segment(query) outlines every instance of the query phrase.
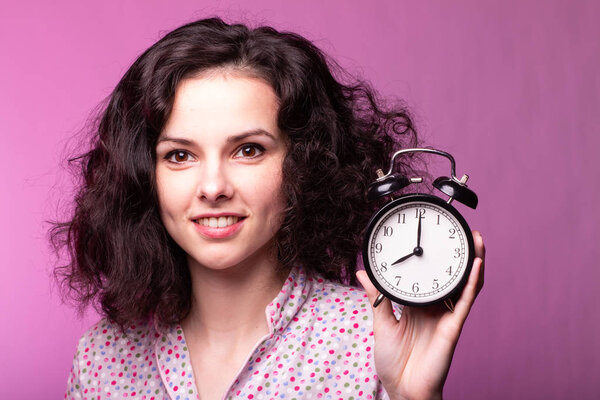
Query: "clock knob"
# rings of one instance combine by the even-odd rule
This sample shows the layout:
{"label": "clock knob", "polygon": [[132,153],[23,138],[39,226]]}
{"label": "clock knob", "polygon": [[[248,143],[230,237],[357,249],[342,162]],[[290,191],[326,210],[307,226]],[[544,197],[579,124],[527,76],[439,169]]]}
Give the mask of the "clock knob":
{"label": "clock knob", "polygon": [[460,202],[471,208],[475,209],[477,207],[478,201],[477,195],[471,190],[463,183],[459,183],[452,179],[447,177],[439,177],[433,182],[433,186],[455,200]]}
{"label": "clock knob", "polygon": [[393,174],[383,179],[376,181],[369,185],[367,193],[367,197],[369,201],[371,201],[383,196],[388,195],[401,189],[412,183],[407,177],[399,175]]}

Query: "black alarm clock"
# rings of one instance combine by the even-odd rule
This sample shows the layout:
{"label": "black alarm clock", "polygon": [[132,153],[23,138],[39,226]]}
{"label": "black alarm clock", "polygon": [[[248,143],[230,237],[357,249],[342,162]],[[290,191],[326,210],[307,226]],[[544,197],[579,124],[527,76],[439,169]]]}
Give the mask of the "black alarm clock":
{"label": "black alarm clock", "polygon": [[[373,215],[366,229],[363,246],[363,260],[365,269],[371,281],[380,293],[375,302],[374,308],[386,297],[399,304],[411,306],[426,306],[443,302],[453,311],[453,301],[460,294],[468,279],[474,259],[474,243],[472,233],[465,219],[451,204],[455,200],[475,210],[478,202],[477,196],[466,184],[468,174],[459,179],[455,176],[455,160],[450,154],[439,150],[424,148],[398,150],[392,157],[389,171],[385,175],[382,170],[377,171],[378,179],[369,186],[367,196],[370,201],[388,195],[392,200]],[[420,184],[424,181],[421,177],[407,177],[393,172],[396,157],[409,153],[418,152],[436,154],[447,158],[451,164],[451,177],[442,176],[433,181],[433,186],[448,197],[445,199],[434,195],[419,193],[410,193],[394,199],[392,194],[413,183]]]}

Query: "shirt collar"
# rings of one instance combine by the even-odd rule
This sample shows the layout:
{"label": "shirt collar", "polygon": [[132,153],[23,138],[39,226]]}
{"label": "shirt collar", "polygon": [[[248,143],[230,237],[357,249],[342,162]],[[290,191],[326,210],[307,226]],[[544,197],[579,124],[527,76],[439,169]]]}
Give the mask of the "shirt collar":
{"label": "shirt collar", "polygon": [[[199,399],[194,380],[190,357],[182,328],[179,324],[168,327],[163,326],[155,321],[156,336],[155,347],[155,352],[159,369],[163,383],[171,398],[190,399]],[[300,267],[295,267],[291,270],[280,291],[272,302],[266,307],[265,313],[271,336],[283,334],[301,309],[305,306],[306,301],[313,287],[314,278],[310,276]]]}
{"label": "shirt collar", "polygon": [[163,384],[168,392],[171,399],[199,399],[194,381],[193,372],[188,350],[181,326],[179,324],[169,328],[167,332],[158,335],[155,345],[155,354]]}
{"label": "shirt collar", "polygon": [[290,323],[304,305],[309,294],[312,288],[313,278],[307,275],[305,271],[299,267],[294,267],[290,272],[281,290],[272,302],[267,306],[265,311],[267,320],[271,334],[280,334],[284,332]]}

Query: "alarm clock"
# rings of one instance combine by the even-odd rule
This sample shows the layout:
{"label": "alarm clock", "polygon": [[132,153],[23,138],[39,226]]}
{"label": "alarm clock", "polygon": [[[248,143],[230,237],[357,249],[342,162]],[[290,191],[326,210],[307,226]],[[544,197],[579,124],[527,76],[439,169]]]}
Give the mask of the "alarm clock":
{"label": "alarm clock", "polygon": [[[382,170],[377,171],[378,179],[368,187],[367,198],[371,201],[387,195],[391,200],[373,215],[365,231],[363,246],[363,260],[365,269],[371,281],[380,293],[372,306],[377,307],[386,297],[399,304],[411,306],[427,306],[443,302],[453,312],[454,301],[460,294],[468,279],[474,259],[474,243],[472,233],[465,219],[451,204],[455,200],[475,210],[478,202],[477,195],[466,185],[468,174],[459,179],[455,176],[455,160],[450,154],[440,150],[425,148],[412,148],[398,151],[393,154],[388,172],[384,174]],[[407,153],[429,153],[447,158],[451,165],[451,177],[442,176],[434,180],[432,185],[448,197],[444,198],[424,193],[409,193],[394,199],[392,194],[411,184],[422,184],[422,177],[408,177],[393,172],[396,158]]]}

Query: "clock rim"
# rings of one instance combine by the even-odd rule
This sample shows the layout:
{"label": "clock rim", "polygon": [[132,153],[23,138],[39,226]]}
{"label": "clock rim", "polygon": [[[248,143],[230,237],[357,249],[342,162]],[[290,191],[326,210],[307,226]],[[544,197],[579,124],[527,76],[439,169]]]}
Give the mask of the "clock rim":
{"label": "clock rim", "polygon": [[[474,242],[472,232],[466,220],[456,209],[441,198],[430,194],[415,194],[413,193],[400,196],[388,203],[374,214],[371,218],[367,226],[363,239],[363,248],[362,252],[363,266],[374,286],[386,297],[399,304],[416,307],[425,307],[441,303],[448,299],[453,299],[462,293],[471,271],[474,260]],[[369,239],[373,230],[382,216],[386,214],[389,210],[399,205],[415,201],[420,201],[432,203],[444,209],[453,215],[457,220],[464,230],[469,250],[469,254],[463,275],[455,287],[448,293],[438,299],[425,302],[414,302],[399,298],[384,288],[378,281],[372,271],[371,264],[369,260]]]}

